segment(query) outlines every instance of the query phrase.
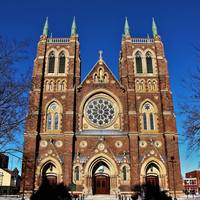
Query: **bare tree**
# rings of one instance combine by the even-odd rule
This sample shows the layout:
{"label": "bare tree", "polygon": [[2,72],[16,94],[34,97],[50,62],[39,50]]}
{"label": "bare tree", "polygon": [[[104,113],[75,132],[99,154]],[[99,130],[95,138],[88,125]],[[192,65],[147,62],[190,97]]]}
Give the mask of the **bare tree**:
{"label": "bare tree", "polygon": [[184,98],[181,108],[185,118],[184,117],[183,125],[185,138],[188,145],[188,150],[189,154],[194,151],[200,151],[200,102],[200,69],[198,66],[195,71],[195,73],[192,73],[191,78],[188,85],[188,81],[185,81],[187,85],[186,85],[189,95],[188,97]]}
{"label": "bare tree", "polygon": [[29,77],[25,73],[20,75],[19,70],[22,63],[26,58],[27,52],[26,52],[28,45],[27,41],[18,42],[14,41],[8,41],[0,36],[0,152],[4,150],[7,145],[14,142],[18,136],[16,135],[23,126],[23,123],[25,119],[27,109],[28,99],[28,95],[27,93],[29,89],[30,85]]}

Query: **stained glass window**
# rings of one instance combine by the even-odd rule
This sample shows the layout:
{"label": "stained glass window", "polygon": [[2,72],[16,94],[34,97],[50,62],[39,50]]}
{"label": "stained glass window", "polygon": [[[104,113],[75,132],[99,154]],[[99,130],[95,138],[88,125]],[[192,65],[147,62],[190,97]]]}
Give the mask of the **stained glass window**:
{"label": "stained glass window", "polygon": [[143,122],[144,130],[147,130],[147,120],[146,113],[143,113]]}
{"label": "stained glass window", "polygon": [[58,118],[58,113],[55,113],[54,118],[54,126],[55,130],[58,130],[58,124],[59,118],[58,120],[59,116]]}
{"label": "stained glass window", "polygon": [[51,113],[48,113],[47,116],[47,129],[50,130],[52,129],[52,118]]}
{"label": "stained glass window", "polygon": [[150,129],[153,130],[154,130],[154,122],[153,113],[150,113]]}
{"label": "stained glass window", "polygon": [[98,126],[106,126],[112,123],[115,117],[116,112],[113,104],[109,99],[103,98],[96,98],[88,103],[86,107],[86,116],[91,123]]}

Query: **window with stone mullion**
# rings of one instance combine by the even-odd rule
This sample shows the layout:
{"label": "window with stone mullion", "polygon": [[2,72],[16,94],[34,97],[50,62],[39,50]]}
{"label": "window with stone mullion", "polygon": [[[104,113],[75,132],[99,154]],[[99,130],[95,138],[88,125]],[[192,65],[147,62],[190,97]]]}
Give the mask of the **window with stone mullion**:
{"label": "window with stone mullion", "polygon": [[55,63],[55,58],[52,54],[49,58],[49,62],[48,73],[54,73]]}
{"label": "window with stone mullion", "polygon": [[147,73],[153,73],[153,69],[152,60],[151,56],[147,56],[146,59],[147,69]]}
{"label": "window with stone mullion", "polygon": [[59,58],[59,73],[65,73],[65,55],[63,54],[61,54]]}
{"label": "window with stone mullion", "polygon": [[140,55],[137,55],[136,58],[136,67],[137,73],[143,73],[142,64],[142,60]]}

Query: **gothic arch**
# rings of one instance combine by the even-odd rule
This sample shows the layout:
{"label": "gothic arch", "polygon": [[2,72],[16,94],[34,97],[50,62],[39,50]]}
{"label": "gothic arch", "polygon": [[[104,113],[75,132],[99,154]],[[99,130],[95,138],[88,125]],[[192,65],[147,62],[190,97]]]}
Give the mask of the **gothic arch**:
{"label": "gothic arch", "polygon": [[38,187],[40,185],[42,177],[43,170],[46,165],[50,163],[51,163],[56,167],[57,171],[57,181],[58,183],[63,181],[62,168],[61,163],[56,159],[50,156],[47,157],[41,160],[39,164],[37,165],[36,172],[36,182],[34,183],[39,183],[35,186]]}
{"label": "gothic arch", "polygon": [[[73,182],[77,184],[81,184],[82,182],[82,176],[83,168],[81,164],[79,163],[78,163],[74,165],[73,168]],[[79,180],[76,179],[76,170],[78,166],[79,172]]]}
{"label": "gothic arch", "polygon": [[[117,97],[112,93],[104,89],[100,89],[91,92],[83,98],[79,108],[79,130],[93,130],[97,129],[101,130],[104,129],[117,130],[121,130],[122,128],[122,115],[123,111],[121,102],[118,97]],[[104,115],[104,113],[109,113],[109,115]],[[95,114],[97,111],[97,113],[101,112],[101,114]],[[99,106],[94,106],[97,104]],[[103,106],[102,108],[100,107]],[[98,118],[101,117],[103,118]]]}
{"label": "gothic arch", "polygon": [[142,58],[143,57],[145,56],[144,51],[140,48],[136,48],[133,52],[132,54],[134,58],[137,52],[139,52]]}
{"label": "gothic arch", "polygon": [[154,132],[158,130],[158,110],[157,106],[153,101],[149,99],[145,99],[144,101],[140,103],[139,111],[140,115],[140,119],[139,117],[140,123],[140,127],[142,132],[148,131],[149,132]]}
{"label": "gothic arch", "polygon": [[[130,165],[126,163],[122,164],[120,167],[120,171],[121,183],[124,184],[130,184]],[[126,170],[126,180],[124,180],[124,176],[123,178],[124,175],[123,172],[124,174],[123,170],[125,166]]]}
{"label": "gothic arch", "polygon": [[86,164],[84,172],[85,175],[92,177],[92,175],[93,169],[98,162],[103,161],[105,163],[106,163],[110,170],[110,175],[112,176],[116,176],[118,175],[118,171],[117,166],[114,160],[105,154],[104,153],[101,153],[97,154],[91,158],[89,160]]}
{"label": "gothic arch", "polygon": [[63,107],[59,100],[58,100],[55,98],[54,98],[50,100],[46,103],[45,107],[45,111],[46,111],[48,107],[51,103],[56,102],[59,106],[61,110],[62,113],[63,111]]}
{"label": "gothic arch", "polygon": [[134,61],[134,70],[136,74],[144,74],[144,54],[142,50],[135,50],[133,55]]}
{"label": "gothic arch", "polygon": [[145,179],[147,175],[147,170],[149,166],[149,165],[153,163],[154,164],[158,167],[159,171],[158,178],[159,176],[159,184],[162,190],[163,189],[168,189],[168,179],[166,167],[163,162],[158,159],[154,157],[151,157],[147,159],[142,163],[140,171],[140,182],[141,184],[145,183]]}
{"label": "gothic arch", "polygon": [[58,50],[56,48],[52,47],[53,48],[48,49],[46,53],[46,58],[48,58],[49,54],[53,51],[55,55],[55,57],[58,57]]}
{"label": "gothic arch", "polygon": [[155,53],[152,49],[148,48],[144,50],[144,55],[146,55],[149,51],[151,55],[154,60],[156,58]]}
{"label": "gothic arch", "polygon": [[60,53],[64,52],[66,58],[69,57],[69,52],[66,48],[62,48],[58,50],[58,55],[60,55]]}
{"label": "gothic arch", "polygon": [[[62,117],[63,109],[62,104],[56,99],[54,98],[52,99],[48,102],[46,104],[44,110],[45,108],[44,113],[45,113],[44,118],[44,132],[48,131],[59,132],[62,130]],[[58,107],[57,111],[58,109],[57,116],[58,120],[57,121],[58,126],[57,127],[59,128],[53,129],[48,129],[47,124],[48,116],[47,118],[48,112],[47,114],[49,106],[55,102],[58,106]],[[51,123],[51,124],[55,122],[54,121],[52,122]],[[51,119],[52,121],[52,118]],[[52,128],[52,125],[51,126]]]}
{"label": "gothic arch", "polygon": [[144,100],[140,103],[139,110],[140,114],[142,112],[142,108],[145,103],[148,102],[152,104],[156,112],[158,112],[158,110],[157,105],[154,103],[155,102],[150,99],[148,98]]}
{"label": "gothic arch", "polygon": [[99,89],[95,90],[89,93],[85,96],[84,97],[81,102],[79,109],[79,113],[82,113],[83,115],[84,106],[87,101],[93,96],[98,94],[102,94],[107,95],[114,99],[117,103],[119,107],[119,114],[122,114],[123,112],[123,108],[122,104],[120,100],[116,95],[109,91],[105,89]]}

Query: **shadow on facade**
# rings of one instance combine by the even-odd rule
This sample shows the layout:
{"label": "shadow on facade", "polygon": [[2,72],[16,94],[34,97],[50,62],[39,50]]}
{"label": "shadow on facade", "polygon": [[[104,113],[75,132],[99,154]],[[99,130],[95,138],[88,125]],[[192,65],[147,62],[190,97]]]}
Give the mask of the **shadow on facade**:
{"label": "shadow on facade", "polygon": [[57,184],[51,183],[51,185],[47,179],[45,179],[39,188],[30,198],[30,200],[42,200],[46,199],[51,200],[70,200],[72,199],[68,189],[63,183]]}
{"label": "shadow on facade", "polygon": [[172,200],[172,197],[168,196],[166,191],[161,191],[159,185],[147,184],[143,184],[145,185],[136,185],[132,187],[132,192],[133,190],[134,194],[132,197],[132,200],[140,200],[138,199],[145,200]]}

